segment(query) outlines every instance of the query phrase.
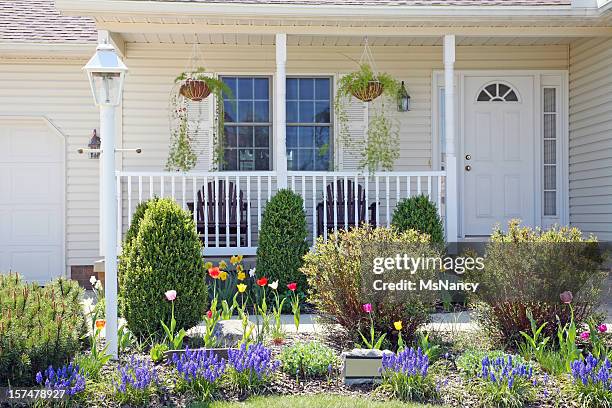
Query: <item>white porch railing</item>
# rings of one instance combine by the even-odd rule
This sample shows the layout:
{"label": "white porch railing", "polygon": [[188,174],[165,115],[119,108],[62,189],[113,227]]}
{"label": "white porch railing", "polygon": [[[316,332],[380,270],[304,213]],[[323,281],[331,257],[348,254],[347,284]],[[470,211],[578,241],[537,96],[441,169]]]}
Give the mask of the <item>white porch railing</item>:
{"label": "white porch railing", "polygon": [[[265,205],[278,189],[278,176],[276,172],[190,172],[186,173],[121,171],[117,173],[118,227],[118,242],[120,242],[131,221],[134,210],[140,202],[155,197],[171,197],[185,209],[191,211],[204,247],[205,254],[210,256],[239,254],[252,255],[256,253],[259,232]],[[330,232],[366,222],[378,226],[389,226],[397,203],[410,196],[425,194],[437,205],[441,216],[445,217],[444,187],[445,171],[383,172],[371,175],[357,172],[291,172],[287,172],[287,187],[303,197],[309,232],[309,240],[312,244],[320,234],[326,238]]]}

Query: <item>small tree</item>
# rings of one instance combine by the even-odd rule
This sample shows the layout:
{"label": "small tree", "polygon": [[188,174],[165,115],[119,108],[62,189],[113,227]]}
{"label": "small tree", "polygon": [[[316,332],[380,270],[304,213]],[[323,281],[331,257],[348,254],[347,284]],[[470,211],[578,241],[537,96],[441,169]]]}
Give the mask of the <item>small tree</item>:
{"label": "small tree", "polygon": [[423,195],[403,199],[397,206],[392,217],[392,226],[401,232],[407,231],[413,229],[429,235],[432,243],[439,244],[444,243],[443,225],[439,215],[435,204],[429,200],[427,196]]}
{"label": "small tree", "polygon": [[124,254],[126,266],[121,287],[124,315],[131,331],[141,337],[160,337],[164,334],[159,320],[168,321],[171,316],[171,304],[165,300],[164,293],[169,290],[177,290],[178,296],[174,303],[177,328],[190,328],[200,321],[205,311],[207,302],[207,291],[200,243],[192,217],[170,199],[159,199],[149,203],[142,219],[136,236],[129,245],[128,253]]}
{"label": "small tree", "polygon": [[304,288],[306,281],[305,277],[299,270],[302,265],[302,257],[308,252],[309,247],[306,241],[307,233],[306,217],[303,208],[303,201],[301,197],[289,190],[280,190],[268,203],[264,210],[257,254],[257,269],[267,276],[271,281],[278,279],[283,285],[290,282],[297,282],[300,288]]}

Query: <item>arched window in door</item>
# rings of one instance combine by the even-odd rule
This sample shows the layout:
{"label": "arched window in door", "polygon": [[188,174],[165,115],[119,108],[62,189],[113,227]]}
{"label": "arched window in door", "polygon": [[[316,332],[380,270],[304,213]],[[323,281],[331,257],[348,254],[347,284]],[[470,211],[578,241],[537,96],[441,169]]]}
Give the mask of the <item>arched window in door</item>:
{"label": "arched window in door", "polygon": [[518,94],[509,84],[498,82],[494,82],[496,83],[491,83],[483,87],[478,94],[477,101],[480,102],[519,102]]}

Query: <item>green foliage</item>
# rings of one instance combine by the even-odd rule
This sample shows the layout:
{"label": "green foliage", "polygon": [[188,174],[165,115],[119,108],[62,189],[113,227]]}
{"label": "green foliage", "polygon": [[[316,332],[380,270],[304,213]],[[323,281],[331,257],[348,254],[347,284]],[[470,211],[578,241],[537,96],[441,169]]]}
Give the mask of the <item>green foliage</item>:
{"label": "green foliage", "polygon": [[417,339],[416,344],[428,358],[431,363],[433,363],[438,360],[442,351],[439,344],[435,344],[429,339],[430,333],[417,332]]}
{"label": "green foliage", "polygon": [[190,328],[199,322],[206,309],[207,293],[203,263],[201,255],[201,244],[192,217],[170,199],[160,199],[149,204],[142,220],[137,234],[124,257],[126,262],[123,284],[120,288],[123,299],[123,314],[127,320],[128,328],[139,338],[151,336],[159,338],[163,336],[163,329],[160,321],[170,321],[172,312],[172,304],[164,298],[167,290],[176,290],[177,297],[174,303],[177,328]]}
{"label": "green foliage", "polygon": [[[363,329],[369,330],[370,322],[368,315],[362,308],[363,303],[371,303],[375,314],[374,327],[376,333],[387,333],[386,339],[392,344],[397,344],[398,331],[393,330],[393,322],[402,321],[404,340],[411,341],[417,329],[429,320],[430,300],[414,296],[405,297],[387,296],[373,296],[371,300],[366,297],[370,296],[362,291],[362,260],[366,257],[365,250],[375,251],[380,248],[394,251],[401,250],[405,253],[418,253],[424,256],[440,256],[429,244],[429,237],[412,230],[400,232],[390,228],[373,228],[368,225],[331,235],[326,242],[321,236],[317,241],[315,248],[304,257],[304,265],[301,270],[306,275],[310,286],[309,299],[321,313],[325,321],[342,326],[355,341],[359,339],[358,330]],[[419,278],[428,279],[430,271],[420,270],[415,273]]]}
{"label": "green foliage", "polygon": [[[386,170],[393,170],[393,165],[399,156],[398,146],[399,142],[399,127],[396,121],[392,120],[386,109],[385,105],[390,101],[390,105],[394,108],[397,95],[401,84],[387,73],[374,73],[370,65],[361,63],[360,69],[343,76],[339,81],[334,103],[336,117],[340,125],[340,141],[347,147],[363,148],[360,168],[366,168],[371,172],[381,169]],[[345,108],[351,101],[352,95],[366,88],[373,82],[379,82],[383,88],[383,92],[377,103],[370,103],[369,122],[367,132],[367,139],[365,145],[360,141],[353,140],[350,134],[348,115]]]}
{"label": "green foliage", "polygon": [[584,238],[578,228],[556,227],[546,230],[521,227],[519,220],[511,220],[505,232],[496,227],[486,248],[483,270],[471,270],[468,278],[481,284],[475,295],[476,299],[484,304],[480,308],[478,316],[479,323],[491,336],[509,344],[522,341],[521,331],[528,333],[532,325],[527,315],[529,310],[537,327],[547,322],[541,335],[553,337],[556,332],[557,315],[562,326],[570,321],[570,309],[560,301],[560,294],[570,290],[574,296],[576,324],[580,323],[593,314],[599,302],[601,289],[607,274],[601,267],[603,260],[595,237]]}
{"label": "green foliage", "polygon": [[165,352],[169,350],[168,346],[164,343],[157,343],[159,344],[154,344],[151,348],[149,354],[153,362],[156,363],[162,362],[165,356]]}
{"label": "green foliage", "polygon": [[26,284],[17,273],[0,274],[0,386],[9,384],[16,385],[32,385],[37,372],[46,370],[49,365],[59,367],[69,362],[81,346],[80,339],[84,336],[86,329],[84,314],[81,303],[83,292],[76,281],[71,281],[60,278],[42,288],[35,284]]}
{"label": "green foliage", "polygon": [[404,199],[397,206],[392,217],[392,226],[401,231],[412,229],[429,235],[432,243],[444,244],[443,224],[435,204],[425,195],[420,195]]}
{"label": "green foliage", "polygon": [[499,358],[507,359],[510,355],[517,364],[526,364],[525,360],[520,356],[509,354],[501,350],[492,350],[494,351],[475,349],[469,349],[456,358],[456,364],[458,369],[469,378],[477,377],[481,371],[482,365],[482,361],[485,357],[489,357],[490,360],[495,360]]}
{"label": "green foliage", "polygon": [[299,270],[303,262],[302,257],[308,252],[309,246],[305,239],[308,235],[302,197],[289,190],[279,190],[266,205],[264,210],[257,252],[257,269],[260,274],[267,277],[271,281],[279,280],[281,287],[291,282],[298,282],[298,290],[304,290],[306,280]]}
{"label": "green foliage", "polygon": [[312,342],[299,342],[283,349],[280,356],[280,360],[282,364],[282,370],[286,373],[292,376],[298,376],[302,378],[318,378],[328,376],[337,365],[338,361],[336,354],[332,349],[316,341]]}
{"label": "green foliage", "polygon": [[483,408],[523,408],[528,400],[533,399],[533,389],[528,381],[522,378],[516,378],[510,388],[506,381],[501,384],[488,381],[479,381],[473,388],[478,396]]}

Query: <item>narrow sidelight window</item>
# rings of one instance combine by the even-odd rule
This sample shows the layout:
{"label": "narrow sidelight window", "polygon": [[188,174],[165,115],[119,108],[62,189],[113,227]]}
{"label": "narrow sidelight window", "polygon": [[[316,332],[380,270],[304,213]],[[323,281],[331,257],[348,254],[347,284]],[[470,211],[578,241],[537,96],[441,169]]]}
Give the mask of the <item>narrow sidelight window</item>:
{"label": "narrow sidelight window", "polygon": [[557,88],[551,87],[545,87],[543,90],[543,216],[557,216],[557,152],[558,128],[557,130],[558,116]]}

